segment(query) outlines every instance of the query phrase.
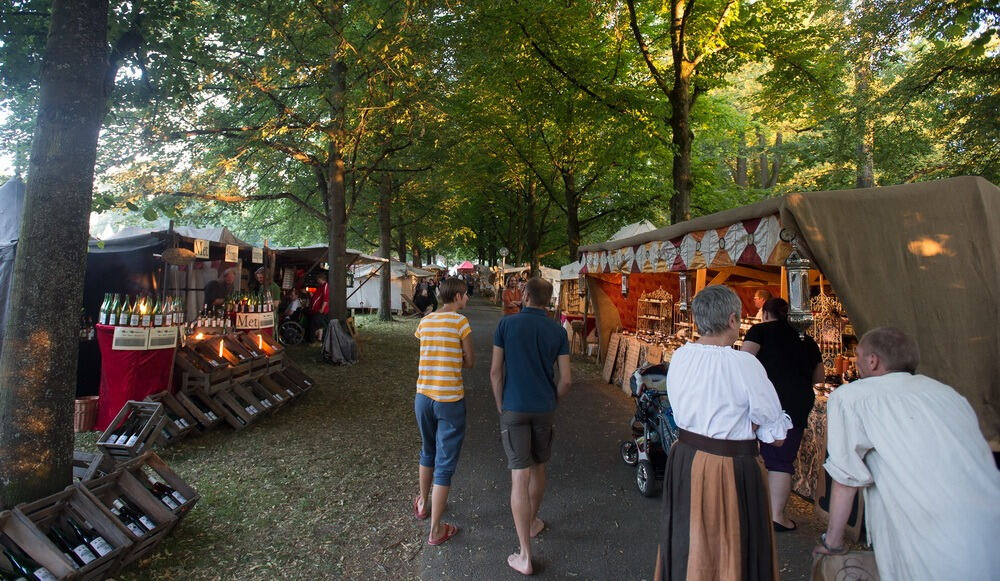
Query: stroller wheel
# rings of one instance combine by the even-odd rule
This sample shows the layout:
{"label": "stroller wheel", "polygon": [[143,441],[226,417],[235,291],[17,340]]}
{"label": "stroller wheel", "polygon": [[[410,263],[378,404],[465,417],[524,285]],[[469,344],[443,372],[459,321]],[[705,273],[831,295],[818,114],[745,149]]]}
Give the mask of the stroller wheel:
{"label": "stroller wheel", "polygon": [[286,321],[280,325],[278,331],[278,338],[281,343],[285,345],[296,345],[302,342],[305,337],[305,331],[301,325],[294,321]]}
{"label": "stroller wheel", "polygon": [[636,466],[636,483],[641,494],[646,497],[653,497],[657,495],[658,491],[657,483],[655,473],[652,464],[647,460],[640,460]]}
{"label": "stroller wheel", "polygon": [[622,459],[626,465],[635,466],[638,461],[638,449],[634,441],[625,441],[621,443],[619,448]]}

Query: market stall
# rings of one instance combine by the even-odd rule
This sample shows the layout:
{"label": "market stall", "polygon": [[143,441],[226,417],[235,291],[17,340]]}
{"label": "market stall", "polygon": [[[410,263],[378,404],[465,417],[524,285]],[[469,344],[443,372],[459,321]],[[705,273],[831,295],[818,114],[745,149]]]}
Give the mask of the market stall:
{"label": "market stall", "polygon": [[[643,360],[664,360],[695,333],[687,307],[694,294],[708,284],[728,284],[743,300],[745,317],[753,315],[752,294],[763,288],[790,301],[794,318],[797,308],[817,322],[809,328],[821,347],[830,380],[850,373],[851,340],[869,329],[889,325],[900,328],[918,339],[923,357],[919,371],[953,386],[969,400],[978,415],[981,429],[994,450],[1000,450],[1000,358],[1000,339],[995,326],[1000,317],[1000,236],[1000,189],[979,177],[966,177],[880,188],[785,195],[627,238],[581,248],[582,276],[596,313],[606,378],[620,381]],[[812,268],[788,261],[794,247]]]}
{"label": "market stall", "polygon": [[[382,288],[379,277],[384,276],[386,271],[385,263],[373,263],[359,266],[356,270],[353,282],[354,286],[349,289],[348,308],[355,309],[377,309],[380,304]],[[390,310],[401,314],[407,301],[411,303],[418,281],[434,277],[434,273],[391,259],[389,268],[390,278]]]}

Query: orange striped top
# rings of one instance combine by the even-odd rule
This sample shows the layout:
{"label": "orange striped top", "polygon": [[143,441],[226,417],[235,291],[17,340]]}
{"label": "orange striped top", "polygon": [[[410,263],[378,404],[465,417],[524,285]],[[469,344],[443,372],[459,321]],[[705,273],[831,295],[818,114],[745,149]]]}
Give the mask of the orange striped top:
{"label": "orange striped top", "polygon": [[420,340],[420,357],[418,369],[417,392],[439,402],[452,402],[461,400],[464,396],[464,389],[462,377],[462,364],[463,360],[462,341],[471,331],[467,318],[455,312],[434,312],[422,318],[414,335]]}

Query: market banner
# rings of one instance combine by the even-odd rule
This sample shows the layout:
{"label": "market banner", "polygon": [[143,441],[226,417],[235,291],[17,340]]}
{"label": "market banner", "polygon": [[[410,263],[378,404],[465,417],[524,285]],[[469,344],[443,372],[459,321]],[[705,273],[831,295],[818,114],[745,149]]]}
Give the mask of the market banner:
{"label": "market banner", "polygon": [[252,250],[252,256],[251,261],[255,264],[261,264],[264,262],[263,257],[263,248],[253,247]]}
{"label": "market banner", "polygon": [[147,350],[149,330],[148,328],[115,326],[112,342],[112,350]]}
{"label": "market banner", "polygon": [[238,261],[239,253],[239,246],[227,244],[225,248],[225,262],[230,263],[234,263]]}
{"label": "market banner", "polygon": [[162,349],[172,348],[176,345],[178,334],[178,327],[154,327],[148,329],[147,350]]}

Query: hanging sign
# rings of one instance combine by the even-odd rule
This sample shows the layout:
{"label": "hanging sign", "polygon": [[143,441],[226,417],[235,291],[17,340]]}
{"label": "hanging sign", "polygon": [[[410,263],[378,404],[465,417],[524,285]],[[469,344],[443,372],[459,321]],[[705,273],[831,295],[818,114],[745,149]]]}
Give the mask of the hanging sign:
{"label": "hanging sign", "polygon": [[235,245],[231,245],[227,244],[225,248],[225,262],[234,263],[238,261],[239,251],[239,247]]}
{"label": "hanging sign", "polygon": [[236,328],[239,330],[254,329],[258,329],[270,327],[274,325],[274,312],[266,312],[264,313],[236,313]]}
{"label": "hanging sign", "polygon": [[257,264],[261,264],[264,262],[263,257],[263,248],[253,247],[252,250],[252,257],[251,262]]}
{"label": "hanging sign", "polygon": [[209,243],[207,240],[199,239],[195,239],[193,248],[196,258],[209,259]]}
{"label": "hanging sign", "polygon": [[178,333],[178,327],[154,327],[149,329],[147,347],[148,350],[173,348],[176,345]]}
{"label": "hanging sign", "polygon": [[116,326],[113,337],[112,350],[147,350],[149,328],[124,327]]}

